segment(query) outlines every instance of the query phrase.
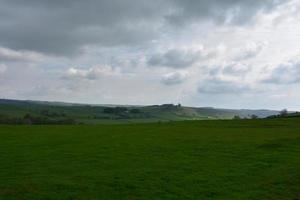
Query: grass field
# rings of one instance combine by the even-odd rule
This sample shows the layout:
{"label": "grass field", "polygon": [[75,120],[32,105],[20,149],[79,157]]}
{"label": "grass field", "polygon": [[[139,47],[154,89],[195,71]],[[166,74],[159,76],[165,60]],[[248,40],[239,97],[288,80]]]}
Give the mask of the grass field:
{"label": "grass field", "polygon": [[140,199],[214,199],[230,200],[237,199],[266,200],[290,200],[300,197],[300,118],[291,119],[253,120],[211,121],[197,121],[141,124],[105,125],[28,126],[0,126],[0,199],[33,199]]}

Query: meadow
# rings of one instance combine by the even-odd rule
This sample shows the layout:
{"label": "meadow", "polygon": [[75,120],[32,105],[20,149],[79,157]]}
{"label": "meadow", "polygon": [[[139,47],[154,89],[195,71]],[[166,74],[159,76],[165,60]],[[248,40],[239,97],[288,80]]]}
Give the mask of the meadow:
{"label": "meadow", "polygon": [[300,198],[300,118],[280,119],[191,121],[138,124],[72,125],[0,125],[0,200],[7,200],[19,199],[23,200],[48,199],[85,199],[197,199],[230,200],[234,199],[269,200],[290,200]]}

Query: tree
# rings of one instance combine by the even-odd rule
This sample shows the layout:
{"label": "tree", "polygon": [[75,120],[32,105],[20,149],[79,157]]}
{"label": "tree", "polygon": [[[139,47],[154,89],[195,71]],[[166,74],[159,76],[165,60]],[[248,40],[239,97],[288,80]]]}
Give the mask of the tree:
{"label": "tree", "polygon": [[136,108],[134,108],[130,110],[130,113],[134,114],[138,114],[141,113],[141,110]]}
{"label": "tree", "polygon": [[33,122],[33,116],[32,116],[28,113],[24,115],[23,119],[25,124],[32,124]]}
{"label": "tree", "polygon": [[125,107],[107,107],[103,109],[103,113],[112,114],[122,114],[128,112],[128,109]]}
{"label": "tree", "polygon": [[251,119],[258,119],[258,116],[253,114],[252,116],[251,114]]}
{"label": "tree", "polygon": [[114,113],[114,108],[110,107],[107,107],[103,109],[103,113],[105,113],[109,114]]}
{"label": "tree", "polygon": [[42,115],[49,116],[49,112],[50,113],[48,109],[43,109],[41,112]]}
{"label": "tree", "polygon": [[280,116],[287,116],[288,112],[287,109],[284,109],[280,111]]}
{"label": "tree", "polygon": [[242,118],[238,115],[236,115],[232,118],[235,120],[240,120]]}

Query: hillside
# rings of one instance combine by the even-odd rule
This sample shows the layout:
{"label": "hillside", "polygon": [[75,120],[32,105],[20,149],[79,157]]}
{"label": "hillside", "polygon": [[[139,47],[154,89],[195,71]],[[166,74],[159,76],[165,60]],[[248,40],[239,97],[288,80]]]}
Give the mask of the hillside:
{"label": "hillside", "polygon": [[274,115],[267,117],[271,119],[274,118],[300,118],[300,112],[286,112],[288,113]]}
{"label": "hillside", "polygon": [[220,119],[231,119],[235,116],[239,116],[242,118],[250,118],[253,114],[260,118],[264,118],[269,116],[276,115],[280,112],[276,111],[266,110],[242,110],[222,109],[202,107],[187,107],[179,105],[168,104],[147,106],[104,105],[76,104],[72,103],[58,102],[34,101],[14,100],[0,99],[0,118],[17,118],[17,120],[23,119],[26,115],[28,120],[37,119],[37,121],[47,120],[54,123],[58,122],[62,123],[66,120],[72,120],[78,123],[86,123],[90,124],[99,123],[116,123],[139,122],[171,121],[188,120]]}

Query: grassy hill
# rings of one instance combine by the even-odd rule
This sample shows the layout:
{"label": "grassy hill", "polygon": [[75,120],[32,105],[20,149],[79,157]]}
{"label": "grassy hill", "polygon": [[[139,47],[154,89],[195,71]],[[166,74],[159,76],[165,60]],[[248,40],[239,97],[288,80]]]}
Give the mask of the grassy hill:
{"label": "grassy hill", "polygon": [[267,117],[271,119],[274,118],[300,118],[300,112],[287,112],[287,113],[275,115],[274,115]]}
{"label": "grassy hill", "polygon": [[237,115],[243,118],[248,118],[252,115],[255,115],[261,118],[265,118],[265,117],[278,114],[278,111],[262,110],[233,110],[227,109],[205,108],[188,107],[170,104],[147,106],[122,106],[100,105],[77,104],[58,102],[27,101],[0,99],[0,117],[5,118],[9,117],[22,118],[26,115],[29,115],[33,118],[37,118],[41,120],[45,119],[54,121],[59,121],[68,119],[72,119],[79,123],[97,124],[98,123],[113,123],[144,122],[167,121],[190,120],[215,119],[231,119]]}
{"label": "grassy hill", "polygon": [[46,199],[50,200],[85,199],[137,199],[141,200],[154,199],[165,199],[245,200],[265,200],[274,199],[286,200],[297,199],[300,195],[300,118],[284,118],[280,119],[246,120],[224,120],[194,121],[159,123],[106,125],[14,126],[0,125],[0,200],[7,200],[17,199],[24,200]]}

